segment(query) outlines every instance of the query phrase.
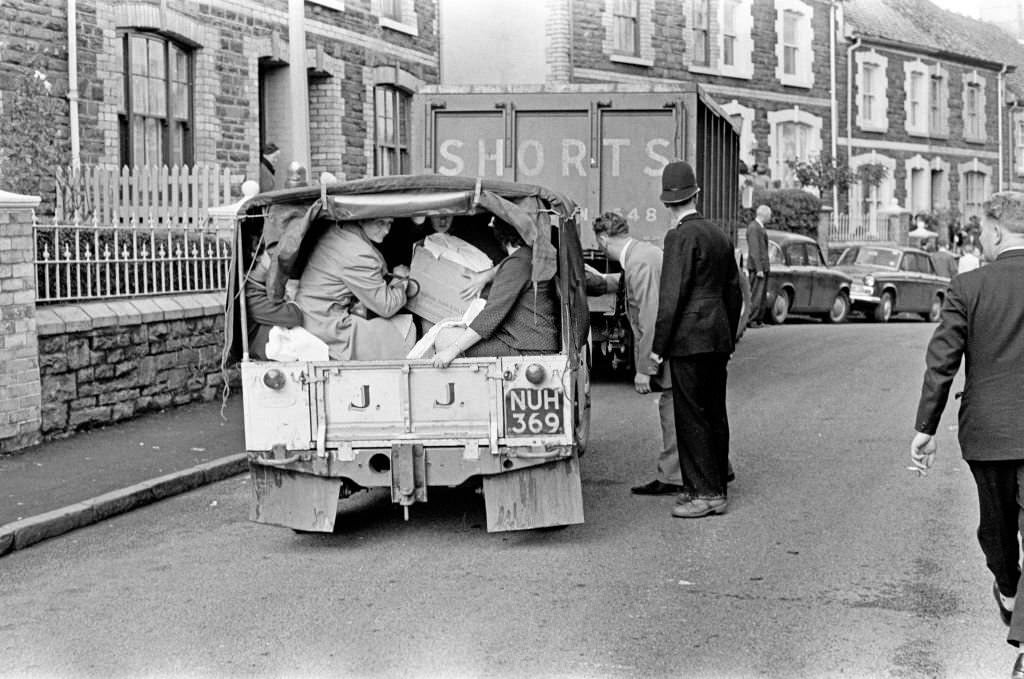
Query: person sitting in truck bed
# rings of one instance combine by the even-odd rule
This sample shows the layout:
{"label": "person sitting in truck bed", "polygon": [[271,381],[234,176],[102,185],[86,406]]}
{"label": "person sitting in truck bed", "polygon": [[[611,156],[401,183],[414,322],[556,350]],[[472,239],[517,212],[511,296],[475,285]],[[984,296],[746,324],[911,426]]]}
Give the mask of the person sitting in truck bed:
{"label": "person sitting in truck bed", "polygon": [[559,308],[552,280],[536,282],[536,288],[532,279],[532,249],[512,226],[496,219],[493,233],[509,254],[497,265],[484,308],[465,329],[450,328],[441,332],[435,341],[434,367],[447,367],[457,356],[482,357],[550,353],[559,351],[558,312]]}
{"label": "person sitting in truck bed", "polygon": [[261,236],[255,255],[257,260],[245,281],[245,300],[247,312],[247,329],[249,341],[249,352],[251,357],[258,360],[266,360],[266,348],[271,327],[276,326],[292,328],[302,324],[302,312],[294,302],[285,300],[279,301],[272,300],[268,294],[266,281],[270,270],[272,256],[278,240],[276,233],[268,225]]}
{"label": "person sitting in truck bed", "polygon": [[331,225],[324,233],[310,256],[301,276],[296,301],[303,310],[303,327],[328,344],[330,358],[334,360],[372,360],[404,357],[415,343],[415,327],[411,314],[398,314],[407,301],[408,267],[397,265],[389,282],[386,261],[374,245],[381,243],[391,228],[391,218],[375,218]]}

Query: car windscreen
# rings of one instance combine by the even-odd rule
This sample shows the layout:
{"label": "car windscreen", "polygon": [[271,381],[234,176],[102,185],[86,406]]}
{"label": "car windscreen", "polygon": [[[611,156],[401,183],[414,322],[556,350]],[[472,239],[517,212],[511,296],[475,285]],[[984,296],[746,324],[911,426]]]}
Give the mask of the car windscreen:
{"label": "car windscreen", "polygon": [[840,263],[846,264],[869,265],[895,269],[899,263],[900,255],[900,251],[895,249],[875,247],[862,247],[857,249],[855,256],[852,251],[848,251],[843,257]]}

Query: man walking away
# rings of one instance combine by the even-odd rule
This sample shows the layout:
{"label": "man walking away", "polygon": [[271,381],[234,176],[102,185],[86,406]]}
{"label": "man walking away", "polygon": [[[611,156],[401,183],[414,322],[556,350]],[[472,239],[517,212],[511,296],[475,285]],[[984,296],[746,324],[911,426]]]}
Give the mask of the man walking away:
{"label": "man walking away", "polygon": [[626,312],[632,330],[635,368],[634,388],[640,395],[660,391],[658,406],[662,435],[662,448],[657,461],[657,476],[652,482],[631,488],[632,493],[644,495],[676,494],[683,491],[676,440],[672,393],[665,364],[652,361],[651,354],[658,308],[658,290],[662,269],[662,251],[654,245],[631,238],[628,232],[628,222],[620,215],[613,212],[606,212],[593,221],[593,228],[598,245],[609,258],[619,263],[622,269],[621,284],[624,288]]}
{"label": "man walking away", "polygon": [[703,218],[696,210],[696,200],[699,190],[693,169],[687,162],[677,161],[668,164],[663,171],[661,201],[670,209],[675,227],[666,234],[657,319],[651,357],[657,362],[668,359],[673,393],[674,415],[683,489],[671,514],[681,518],[694,518],[724,513],[727,505],[727,481],[729,458],[729,427],[726,406],[727,364],[734,349],[742,301],[732,243],[721,230]]}
{"label": "man walking away", "polygon": [[755,218],[748,226],[746,232],[746,238],[748,246],[748,253],[746,265],[751,291],[751,300],[748,327],[755,328],[763,327],[761,320],[765,311],[765,303],[767,278],[770,271],[769,250],[768,240],[765,227],[771,221],[772,211],[767,205],[761,205],[756,209]]}
{"label": "man walking away", "polygon": [[[959,412],[958,436],[962,454],[976,480],[980,509],[979,542],[994,579],[993,590],[1003,622],[1009,625],[1008,643],[1017,647],[1024,639],[1024,615],[1013,616],[1014,598],[1022,586],[1019,556],[1019,534],[1024,527],[1024,392],[1024,296],[1020,293],[1024,275],[1024,192],[999,192],[987,202],[980,237],[984,255],[991,264],[953,277],[940,320],[926,351],[926,367],[911,448],[911,460],[922,474],[932,465],[936,449],[934,436],[962,357],[966,356],[964,389]],[[1019,654],[1010,677],[1024,679],[1024,653]]]}

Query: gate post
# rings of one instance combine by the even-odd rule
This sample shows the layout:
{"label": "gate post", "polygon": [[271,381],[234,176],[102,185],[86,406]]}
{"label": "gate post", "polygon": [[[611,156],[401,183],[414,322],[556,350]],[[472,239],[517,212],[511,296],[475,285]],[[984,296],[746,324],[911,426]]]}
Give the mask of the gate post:
{"label": "gate post", "polygon": [[0,330],[0,446],[1,454],[39,443],[41,427],[41,389],[36,321],[36,286],[34,246],[33,212],[40,202],[40,197],[15,194],[0,190]]}

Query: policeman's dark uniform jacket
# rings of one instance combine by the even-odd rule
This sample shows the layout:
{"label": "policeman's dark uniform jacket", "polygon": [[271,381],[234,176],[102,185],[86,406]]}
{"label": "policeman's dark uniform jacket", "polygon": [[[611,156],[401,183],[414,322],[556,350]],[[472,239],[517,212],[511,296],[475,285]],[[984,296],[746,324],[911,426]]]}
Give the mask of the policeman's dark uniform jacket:
{"label": "policeman's dark uniform jacket", "polygon": [[[729,448],[729,428],[726,407],[727,363],[734,349],[742,303],[733,246],[724,233],[697,213],[685,215],[666,235],[660,285],[659,306],[652,351],[669,361],[675,412],[676,430],[684,489],[703,499],[725,498]],[[663,177],[662,202],[669,203],[686,201],[698,191],[688,164],[682,178],[675,178],[679,190],[674,190],[670,176]]]}
{"label": "policeman's dark uniform jacket", "polygon": [[[1024,583],[1020,571],[1018,530],[1024,530],[1024,509],[1017,497],[1024,485],[1024,310],[1024,247],[1003,251],[993,263],[953,278],[943,307],[940,322],[928,346],[923,384],[916,419],[916,430],[934,436],[962,357],[965,361],[965,384],[959,411],[958,437],[962,453],[977,482],[980,506],[979,541],[1000,591],[1006,596],[1024,595]],[[1007,638],[1014,645],[1024,641],[1024,614],[1015,614]]]}

